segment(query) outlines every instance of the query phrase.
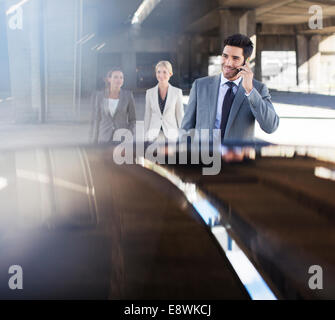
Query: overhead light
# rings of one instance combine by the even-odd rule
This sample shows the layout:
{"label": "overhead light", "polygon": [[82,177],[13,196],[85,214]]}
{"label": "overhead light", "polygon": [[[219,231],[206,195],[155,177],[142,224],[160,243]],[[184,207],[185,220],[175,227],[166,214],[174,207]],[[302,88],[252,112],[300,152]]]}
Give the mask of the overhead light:
{"label": "overhead light", "polygon": [[105,42],[103,43],[94,45],[91,49],[91,50],[95,51],[94,50],[98,51],[103,48],[106,44]]}
{"label": "overhead light", "polygon": [[106,44],[105,42],[101,44],[95,49],[98,51],[103,48]]}
{"label": "overhead light", "polygon": [[78,44],[84,44],[94,37],[96,35],[93,33],[91,34],[87,34],[80,39],[77,43]]}
{"label": "overhead light", "polygon": [[6,15],[8,15],[14,12],[25,3],[29,1],[30,0],[23,0],[18,3],[12,6],[6,11]]}
{"label": "overhead light", "polygon": [[143,0],[142,2],[134,14],[134,15],[131,22],[133,24],[140,24],[149,16],[152,11],[157,5],[161,0]]}

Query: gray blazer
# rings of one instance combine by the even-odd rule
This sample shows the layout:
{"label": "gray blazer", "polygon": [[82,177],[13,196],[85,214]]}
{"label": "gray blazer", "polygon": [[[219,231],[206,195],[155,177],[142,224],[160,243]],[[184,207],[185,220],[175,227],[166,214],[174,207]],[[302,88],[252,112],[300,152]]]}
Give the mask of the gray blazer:
{"label": "gray blazer", "polygon": [[[224,140],[232,139],[241,140],[250,140],[254,139],[255,118],[260,126],[265,132],[270,133],[274,132],[277,128],[279,124],[279,118],[275,111],[266,85],[254,79],[253,84],[255,90],[247,97],[241,81],[238,88],[229,116],[225,133]],[[190,93],[189,100],[182,123],[181,128],[187,131],[192,128],[199,129],[209,129],[211,133],[214,128],[217,110],[217,103],[220,84],[220,79],[221,75],[216,76],[206,77],[195,80]]]}
{"label": "gray blazer", "polygon": [[91,131],[90,135],[92,143],[99,143],[110,142],[116,129],[125,128],[131,130],[134,135],[136,121],[135,104],[133,95],[131,91],[121,89],[117,107],[113,117],[111,115],[108,106],[108,101],[105,97],[103,91],[96,93],[93,98],[93,105],[91,121]]}

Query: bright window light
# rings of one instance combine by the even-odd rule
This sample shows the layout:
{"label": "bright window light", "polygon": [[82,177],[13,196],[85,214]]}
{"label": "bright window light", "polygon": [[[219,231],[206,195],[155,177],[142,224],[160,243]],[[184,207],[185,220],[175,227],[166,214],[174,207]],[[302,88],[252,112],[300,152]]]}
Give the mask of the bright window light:
{"label": "bright window light", "polygon": [[0,177],[0,190],[1,190],[8,186],[8,182],[6,178]]}
{"label": "bright window light", "polygon": [[131,23],[134,24],[140,24],[149,16],[152,11],[161,0],[143,0],[143,1],[138,8],[135,13],[132,19]]}
{"label": "bright window light", "polygon": [[6,11],[6,15],[8,15],[14,12],[20,7],[24,4],[30,0],[23,0],[18,3],[12,6]]}

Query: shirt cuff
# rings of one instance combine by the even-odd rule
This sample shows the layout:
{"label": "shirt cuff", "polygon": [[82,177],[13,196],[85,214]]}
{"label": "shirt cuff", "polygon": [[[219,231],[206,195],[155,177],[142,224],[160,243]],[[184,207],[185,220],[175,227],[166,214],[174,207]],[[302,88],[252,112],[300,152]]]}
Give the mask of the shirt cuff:
{"label": "shirt cuff", "polygon": [[246,97],[250,96],[251,92],[252,93],[254,89],[253,87],[252,90],[248,93],[250,94],[245,93],[245,96],[248,96]]}

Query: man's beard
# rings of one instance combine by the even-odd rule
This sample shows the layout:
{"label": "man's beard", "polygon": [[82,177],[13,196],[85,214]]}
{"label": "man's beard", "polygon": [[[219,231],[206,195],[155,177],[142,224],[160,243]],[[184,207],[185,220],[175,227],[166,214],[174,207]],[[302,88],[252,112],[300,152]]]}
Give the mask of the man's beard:
{"label": "man's beard", "polygon": [[[230,73],[226,75],[230,77],[228,78],[232,78],[234,77],[238,74],[240,70],[237,68],[230,68],[232,69],[228,72]],[[224,74],[225,72],[224,65],[222,63],[222,70]]]}

